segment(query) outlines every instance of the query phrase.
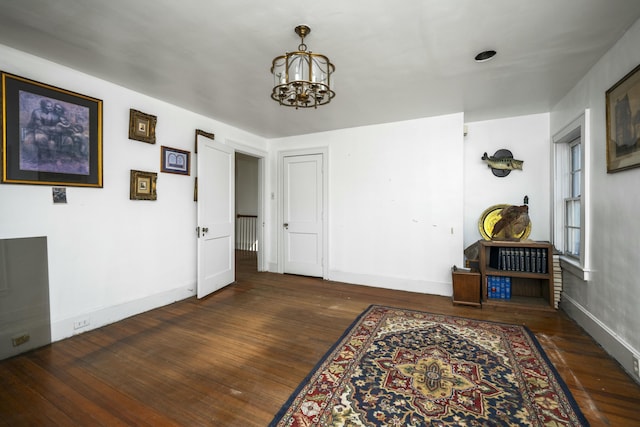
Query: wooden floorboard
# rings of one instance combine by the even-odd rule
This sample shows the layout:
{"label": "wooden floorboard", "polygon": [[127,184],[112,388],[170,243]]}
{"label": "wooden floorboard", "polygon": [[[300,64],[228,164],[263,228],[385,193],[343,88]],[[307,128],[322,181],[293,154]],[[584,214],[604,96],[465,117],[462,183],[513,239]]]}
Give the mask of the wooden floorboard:
{"label": "wooden floorboard", "polygon": [[450,298],[338,283],[307,277],[255,272],[255,258],[238,258],[237,282],[201,300],[190,298],[47,346],[0,362],[0,425],[13,426],[266,426],[296,387],[359,314],[372,303],[467,317],[526,325],[533,331],[555,367],[568,386],[592,426],[640,426],[640,388],[600,346],[561,311],[551,312],[453,306]]}

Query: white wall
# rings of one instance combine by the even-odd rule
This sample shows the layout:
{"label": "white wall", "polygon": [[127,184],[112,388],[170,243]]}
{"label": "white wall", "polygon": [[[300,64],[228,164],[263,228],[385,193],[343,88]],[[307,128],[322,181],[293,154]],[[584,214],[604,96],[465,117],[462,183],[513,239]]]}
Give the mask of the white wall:
{"label": "white wall", "polygon": [[591,109],[590,121],[591,139],[590,165],[591,173],[591,202],[589,206],[593,227],[589,231],[591,236],[592,280],[587,283],[569,274],[564,274],[565,292],[563,307],[623,365],[631,372],[632,354],[640,358],[640,317],[638,313],[640,306],[640,242],[640,198],[638,192],[640,181],[640,168],[611,174],[606,174],[606,126],[605,92],[640,63],[640,21],[637,21],[613,48],[609,50],[579,83],[551,111],[551,131],[553,135],[582,114],[586,108]]}
{"label": "white wall", "polygon": [[[68,205],[53,205],[50,186],[0,184],[0,238],[47,236],[48,244],[52,339],[57,340],[86,329],[73,331],[73,321],[89,319],[93,328],[160,305],[193,295],[196,276],[195,252],[196,246],[196,214],[193,196],[196,155],[192,155],[193,166],[191,177],[159,172],[160,146],[165,145],[193,152],[195,142],[194,131],[200,129],[215,133],[216,140],[224,142],[231,139],[264,151],[266,143],[263,139],[216,121],[70,69],[0,45],[0,70],[104,100],[103,152],[104,156],[104,189],[68,187],[67,191]],[[153,145],[127,139],[130,107],[158,117],[157,143]],[[129,174],[131,169],[158,172],[158,201],[129,201]]]}
{"label": "white wall", "polygon": [[[463,119],[462,113],[444,116],[271,140],[272,168],[276,170],[277,152],[310,147],[328,147],[329,199],[329,242],[329,279],[353,283],[451,296],[451,265],[462,263],[463,201],[462,161]],[[279,195],[270,203],[275,217],[280,201]],[[270,263],[276,263],[276,241],[274,236]],[[271,231],[275,237],[280,228],[271,221]],[[277,189],[276,177],[272,175],[272,188]]]}
{"label": "white wall", "polygon": [[[529,238],[535,240],[550,241],[550,167],[549,162],[550,156],[549,113],[540,114],[471,123],[467,123],[467,135],[464,139],[464,210],[465,214],[464,233],[464,242],[465,248],[482,238],[478,229],[478,222],[483,212],[491,206],[498,204],[522,205],[525,194],[529,197],[529,213],[532,226]],[[523,170],[515,170],[505,177],[496,177],[482,158],[484,151],[490,156],[500,149],[507,149],[511,151],[515,159],[524,161]]]}
{"label": "white wall", "polygon": [[[446,295],[451,295],[450,266],[463,263],[462,249],[479,238],[476,221],[484,208],[497,203],[520,203],[525,194],[529,196],[533,226],[531,238],[541,240],[549,239],[549,116],[545,114],[481,122],[468,123],[468,136],[463,139],[463,114],[458,114],[267,141],[238,129],[135,92],[0,45],[0,68],[5,71],[104,100],[104,189],[69,187],[67,205],[52,205],[50,186],[0,184],[0,238],[48,236],[52,337],[54,341],[85,329],[74,331],[73,321],[88,319],[90,329],[193,294],[195,282],[195,204],[192,199],[197,155],[192,155],[192,176],[158,173],[158,201],[129,201],[129,170],[136,169],[159,172],[159,153],[161,144],[193,151],[195,128],[215,133],[217,140],[269,152],[267,194],[274,193],[264,217],[268,224],[265,255],[273,268],[277,263],[277,211],[280,198],[277,186],[277,152],[308,147],[328,147],[329,204],[329,279],[354,283]],[[157,144],[151,145],[127,139],[130,107],[158,116]],[[489,154],[506,147],[525,163],[523,171],[515,171],[505,178],[494,177],[480,158],[486,150]],[[555,111],[556,129],[564,124],[563,117],[573,117],[586,106],[584,89],[572,92]],[[632,60],[622,61],[615,76],[598,77],[606,87],[630,69]],[[631,190],[614,186],[603,190],[610,197]],[[620,281],[607,278],[613,287],[630,286],[629,276]],[[581,289],[574,291],[577,299],[594,300]],[[613,213],[607,212],[594,215],[595,222]],[[603,171],[604,160],[593,157]],[[625,172],[618,176],[637,174],[640,170]],[[627,216],[638,207],[632,205]],[[600,234],[599,243],[607,238]]]}

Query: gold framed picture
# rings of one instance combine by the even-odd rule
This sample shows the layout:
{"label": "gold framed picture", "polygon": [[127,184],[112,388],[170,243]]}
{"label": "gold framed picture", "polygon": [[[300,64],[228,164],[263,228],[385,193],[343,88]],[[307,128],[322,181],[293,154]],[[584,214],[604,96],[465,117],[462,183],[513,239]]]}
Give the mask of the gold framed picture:
{"label": "gold framed picture", "polygon": [[98,99],[8,73],[0,72],[1,109],[0,152],[2,156],[2,182],[12,184],[30,184],[62,186],[103,187],[102,130],[102,113],[103,101]]}
{"label": "gold framed picture", "polygon": [[157,173],[140,171],[136,170],[130,170],[130,200],[156,200],[157,198],[156,188],[157,178]]}
{"label": "gold framed picture", "polygon": [[195,203],[196,202],[198,201],[198,184],[197,177],[195,177],[194,184],[194,195],[193,199]]}
{"label": "gold framed picture", "polygon": [[197,143],[198,135],[201,135],[210,139],[214,141],[215,137],[214,133],[207,132],[196,128],[195,133],[195,138],[194,153],[198,154],[197,153]]}
{"label": "gold framed picture", "polygon": [[140,141],[152,144],[156,143],[155,131],[157,120],[156,116],[143,113],[134,109],[130,109],[129,135],[129,139]]}
{"label": "gold framed picture", "polygon": [[606,143],[607,155],[607,174],[633,168],[640,166],[640,64],[606,92],[606,127],[607,139]]}

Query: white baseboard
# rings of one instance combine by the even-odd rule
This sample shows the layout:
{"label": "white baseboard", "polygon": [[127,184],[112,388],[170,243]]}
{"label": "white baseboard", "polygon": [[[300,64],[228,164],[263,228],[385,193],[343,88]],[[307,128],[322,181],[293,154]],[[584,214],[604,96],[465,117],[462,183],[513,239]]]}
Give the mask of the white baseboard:
{"label": "white baseboard", "polygon": [[353,273],[331,270],[328,279],[334,281],[390,289],[429,294],[445,296],[452,296],[452,283],[438,282],[390,277]]}
{"label": "white baseboard", "polygon": [[592,337],[602,346],[602,348],[618,362],[636,382],[640,383],[640,377],[634,374],[633,369],[633,357],[640,359],[640,351],[635,349],[575,300],[563,293],[560,305],[560,308],[563,310],[583,328]]}
{"label": "white baseboard", "polygon": [[[451,282],[437,282],[390,277],[353,273],[334,270],[329,270],[327,280],[335,281],[350,284],[362,285],[382,288],[429,294],[445,296],[452,296],[453,291]],[[268,271],[278,273],[278,267],[277,263],[269,263]]]}
{"label": "white baseboard", "polygon": [[195,282],[169,291],[132,301],[91,312],[84,313],[81,315],[56,321],[51,323],[51,338],[52,342],[58,341],[75,335],[113,323],[138,314],[188,298],[195,295]]}

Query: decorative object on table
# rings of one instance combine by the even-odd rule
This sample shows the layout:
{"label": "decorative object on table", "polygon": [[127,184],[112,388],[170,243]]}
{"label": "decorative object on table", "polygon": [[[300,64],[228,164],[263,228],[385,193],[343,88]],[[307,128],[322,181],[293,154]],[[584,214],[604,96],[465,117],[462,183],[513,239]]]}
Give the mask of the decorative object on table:
{"label": "decorative object on table", "polygon": [[157,116],[146,114],[130,108],[129,135],[129,139],[145,142],[151,144],[156,144],[156,137],[155,132],[157,121]]}
{"label": "decorative object on table", "polygon": [[102,100],[87,96],[7,73],[1,71],[2,105],[2,134],[2,183],[19,184],[57,185],[91,187],[102,187],[103,170],[102,157]]}
{"label": "decorative object on table", "polygon": [[500,218],[493,227],[493,231],[491,236],[492,240],[497,240],[520,241],[523,233],[530,224],[530,219],[528,213],[528,205],[514,206],[504,207],[500,213]]}
{"label": "decorative object on table", "polygon": [[478,240],[464,249],[465,265],[466,267],[471,268],[472,271],[479,271],[479,245]]}
{"label": "decorative object on table", "polygon": [[501,240],[516,241],[525,240],[529,237],[531,230],[531,222],[528,213],[528,208],[527,204],[519,206],[504,204],[498,204],[487,208],[482,214],[478,223],[478,228],[481,235],[485,240]]}
{"label": "decorative object on table", "polygon": [[607,140],[606,144],[607,162],[607,172],[612,173],[640,166],[640,64],[606,92],[606,124]]}
{"label": "decorative object on table", "polygon": [[486,152],[483,155],[481,159],[486,162],[489,168],[491,168],[493,174],[498,177],[505,177],[513,170],[523,170],[523,161],[514,159],[511,151],[504,149],[500,149],[492,156],[488,156]]}
{"label": "decorative object on table", "polygon": [[484,425],[582,426],[589,425],[572,396],[531,331],[525,326],[507,324],[373,305],[363,312],[299,386],[275,417],[270,426],[321,426],[338,425],[369,426]]}
{"label": "decorative object on table", "polygon": [[186,175],[190,175],[190,153],[191,152],[170,147],[162,146],[161,149],[161,172],[162,172]]}
{"label": "decorative object on table", "polygon": [[325,55],[309,52],[303,39],[312,31],[307,25],[298,25],[294,31],[302,39],[296,51],[288,52],[273,59],[271,69],[274,79],[274,86],[272,90],[271,98],[283,106],[299,108],[316,108],[321,105],[328,104],[336,94],[332,89],[331,75],[336,68]]}
{"label": "decorative object on table", "polygon": [[135,170],[131,170],[130,175],[130,200],[157,200],[156,186],[157,178],[157,173],[153,172],[147,172]]}

